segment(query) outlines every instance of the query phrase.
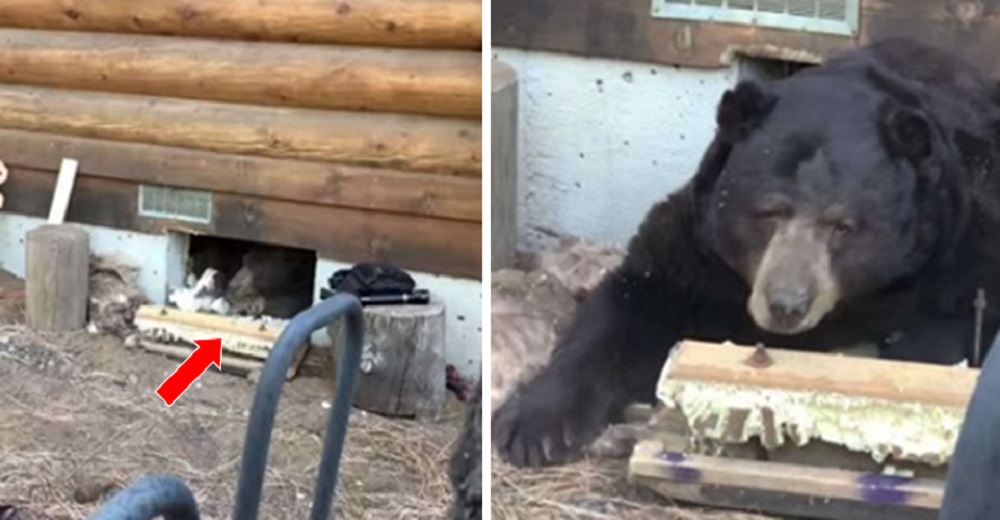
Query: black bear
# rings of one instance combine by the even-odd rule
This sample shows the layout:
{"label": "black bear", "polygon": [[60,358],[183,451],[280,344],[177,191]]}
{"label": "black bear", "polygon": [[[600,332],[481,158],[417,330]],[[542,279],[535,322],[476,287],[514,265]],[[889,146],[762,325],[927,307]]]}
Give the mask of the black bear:
{"label": "black bear", "polygon": [[[905,39],[889,39],[850,51],[769,85],[743,81],[722,96],[716,112],[717,131],[691,181],[651,209],[628,246],[627,257],[579,306],[573,323],[559,341],[546,368],[520,387],[493,416],[493,444],[502,458],[515,465],[536,466],[565,462],[598,435],[632,401],[652,402],[656,380],[671,346],[685,338],[823,351],[863,343],[876,343],[885,358],[952,364],[970,357],[975,337],[991,338],[1000,324],[1000,277],[989,271],[1000,266],[1000,185],[996,166],[1000,147],[1000,90],[994,82],[946,52]],[[973,308],[980,290],[987,296],[984,312]]]}
{"label": "black bear", "polygon": [[449,520],[480,520],[482,516],[482,472],[481,453],[482,425],[481,415],[482,407],[482,390],[481,382],[474,387],[467,405],[463,428],[449,460],[449,478],[453,493],[453,499],[448,516]]}

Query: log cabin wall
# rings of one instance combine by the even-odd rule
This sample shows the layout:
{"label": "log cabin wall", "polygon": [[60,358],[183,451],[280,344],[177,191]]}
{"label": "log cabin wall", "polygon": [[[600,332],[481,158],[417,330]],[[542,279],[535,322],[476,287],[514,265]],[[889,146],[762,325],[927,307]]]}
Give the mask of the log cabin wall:
{"label": "log cabin wall", "polygon": [[815,63],[836,52],[885,37],[906,36],[953,50],[996,76],[1000,74],[1000,1],[922,0],[861,0],[859,33],[852,37],[730,24],[663,19],[651,17],[652,0],[498,0],[492,4],[492,37],[494,46],[558,52],[605,58],[702,68],[725,68],[737,54],[805,63]]}
{"label": "log cabin wall", "polygon": [[[406,269],[476,279],[481,276],[481,1],[477,0],[7,0],[0,3],[0,157],[11,170],[4,211],[39,217],[46,216],[61,158],[79,159],[79,174],[66,220],[148,233],[176,230],[315,250],[319,256],[345,262],[390,261]],[[139,185],[155,185],[211,192],[213,213],[208,223],[139,216]]]}

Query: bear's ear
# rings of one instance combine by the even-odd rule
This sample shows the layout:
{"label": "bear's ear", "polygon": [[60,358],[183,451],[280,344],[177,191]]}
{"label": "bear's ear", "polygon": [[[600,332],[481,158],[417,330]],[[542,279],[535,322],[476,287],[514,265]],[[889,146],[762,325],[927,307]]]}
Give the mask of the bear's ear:
{"label": "bear's ear", "polygon": [[738,83],[736,87],[725,92],[718,106],[716,118],[720,136],[724,140],[730,142],[737,142],[747,137],[760,123],[767,115],[773,107],[777,98],[758,83],[744,80]]}
{"label": "bear's ear", "polygon": [[880,125],[885,144],[891,156],[896,157],[903,157],[915,161],[920,161],[928,157],[931,153],[931,128],[930,123],[924,114],[916,109],[896,105],[883,107]]}

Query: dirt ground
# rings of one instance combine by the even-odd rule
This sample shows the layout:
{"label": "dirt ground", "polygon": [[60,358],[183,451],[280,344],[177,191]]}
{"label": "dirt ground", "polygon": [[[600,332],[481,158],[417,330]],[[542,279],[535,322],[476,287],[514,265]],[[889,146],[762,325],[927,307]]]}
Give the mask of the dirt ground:
{"label": "dirt ground", "polygon": [[599,520],[780,520],[774,518],[732,511],[712,510],[672,504],[658,494],[627,483],[627,460],[592,459],[560,467],[534,470],[516,469],[503,463],[494,456],[491,466],[492,494],[492,516],[494,520],[548,519]]}
{"label": "dirt ground", "polygon": [[[247,418],[255,388],[246,380],[211,369],[169,409],[153,391],[177,367],[177,361],[127,348],[115,338],[85,334],[45,335],[22,328],[23,300],[8,292],[19,288],[20,282],[3,272],[0,281],[0,399],[0,505],[13,504],[24,510],[29,519],[82,519],[94,511],[109,493],[149,473],[173,473],[183,478],[194,491],[206,520],[230,517]],[[447,417],[435,424],[389,419],[357,411],[352,414],[336,497],[336,517],[348,519],[442,519],[452,496],[445,468],[462,419],[459,406],[453,402]],[[273,434],[260,517],[264,519],[307,519],[318,464],[332,384],[316,378],[299,378],[285,385]]]}

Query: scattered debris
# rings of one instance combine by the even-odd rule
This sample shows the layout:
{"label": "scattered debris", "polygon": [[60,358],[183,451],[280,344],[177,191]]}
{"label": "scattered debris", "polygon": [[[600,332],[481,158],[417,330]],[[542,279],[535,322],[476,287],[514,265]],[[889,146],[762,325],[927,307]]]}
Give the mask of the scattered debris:
{"label": "scattered debris", "polygon": [[501,404],[520,382],[530,379],[547,363],[558,336],[568,325],[577,304],[570,291],[554,276],[544,271],[525,272],[505,269],[493,273],[491,288],[491,405],[494,409]]}
{"label": "scattered debris", "polygon": [[537,257],[537,268],[547,271],[553,275],[573,293],[577,300],[582,300],[584,296],[596,287],[608,273],[619,266],[624,258],[624,253],[617,249],[570,236],[561,236],[557,249],[540,253]]}
{"label": "scattered debris", "polygon": [[173,291],[168,297],[168,302],[172,303],[179,309],[186,312],[208,312],[225,315],[229,314],[231,305],[222,297],[224,293],[225,281],[222,274],[214,268],[206,268],[201,277],[192,283],[194,275],[190,273],[187,279],[187,287],[179,288]]}

